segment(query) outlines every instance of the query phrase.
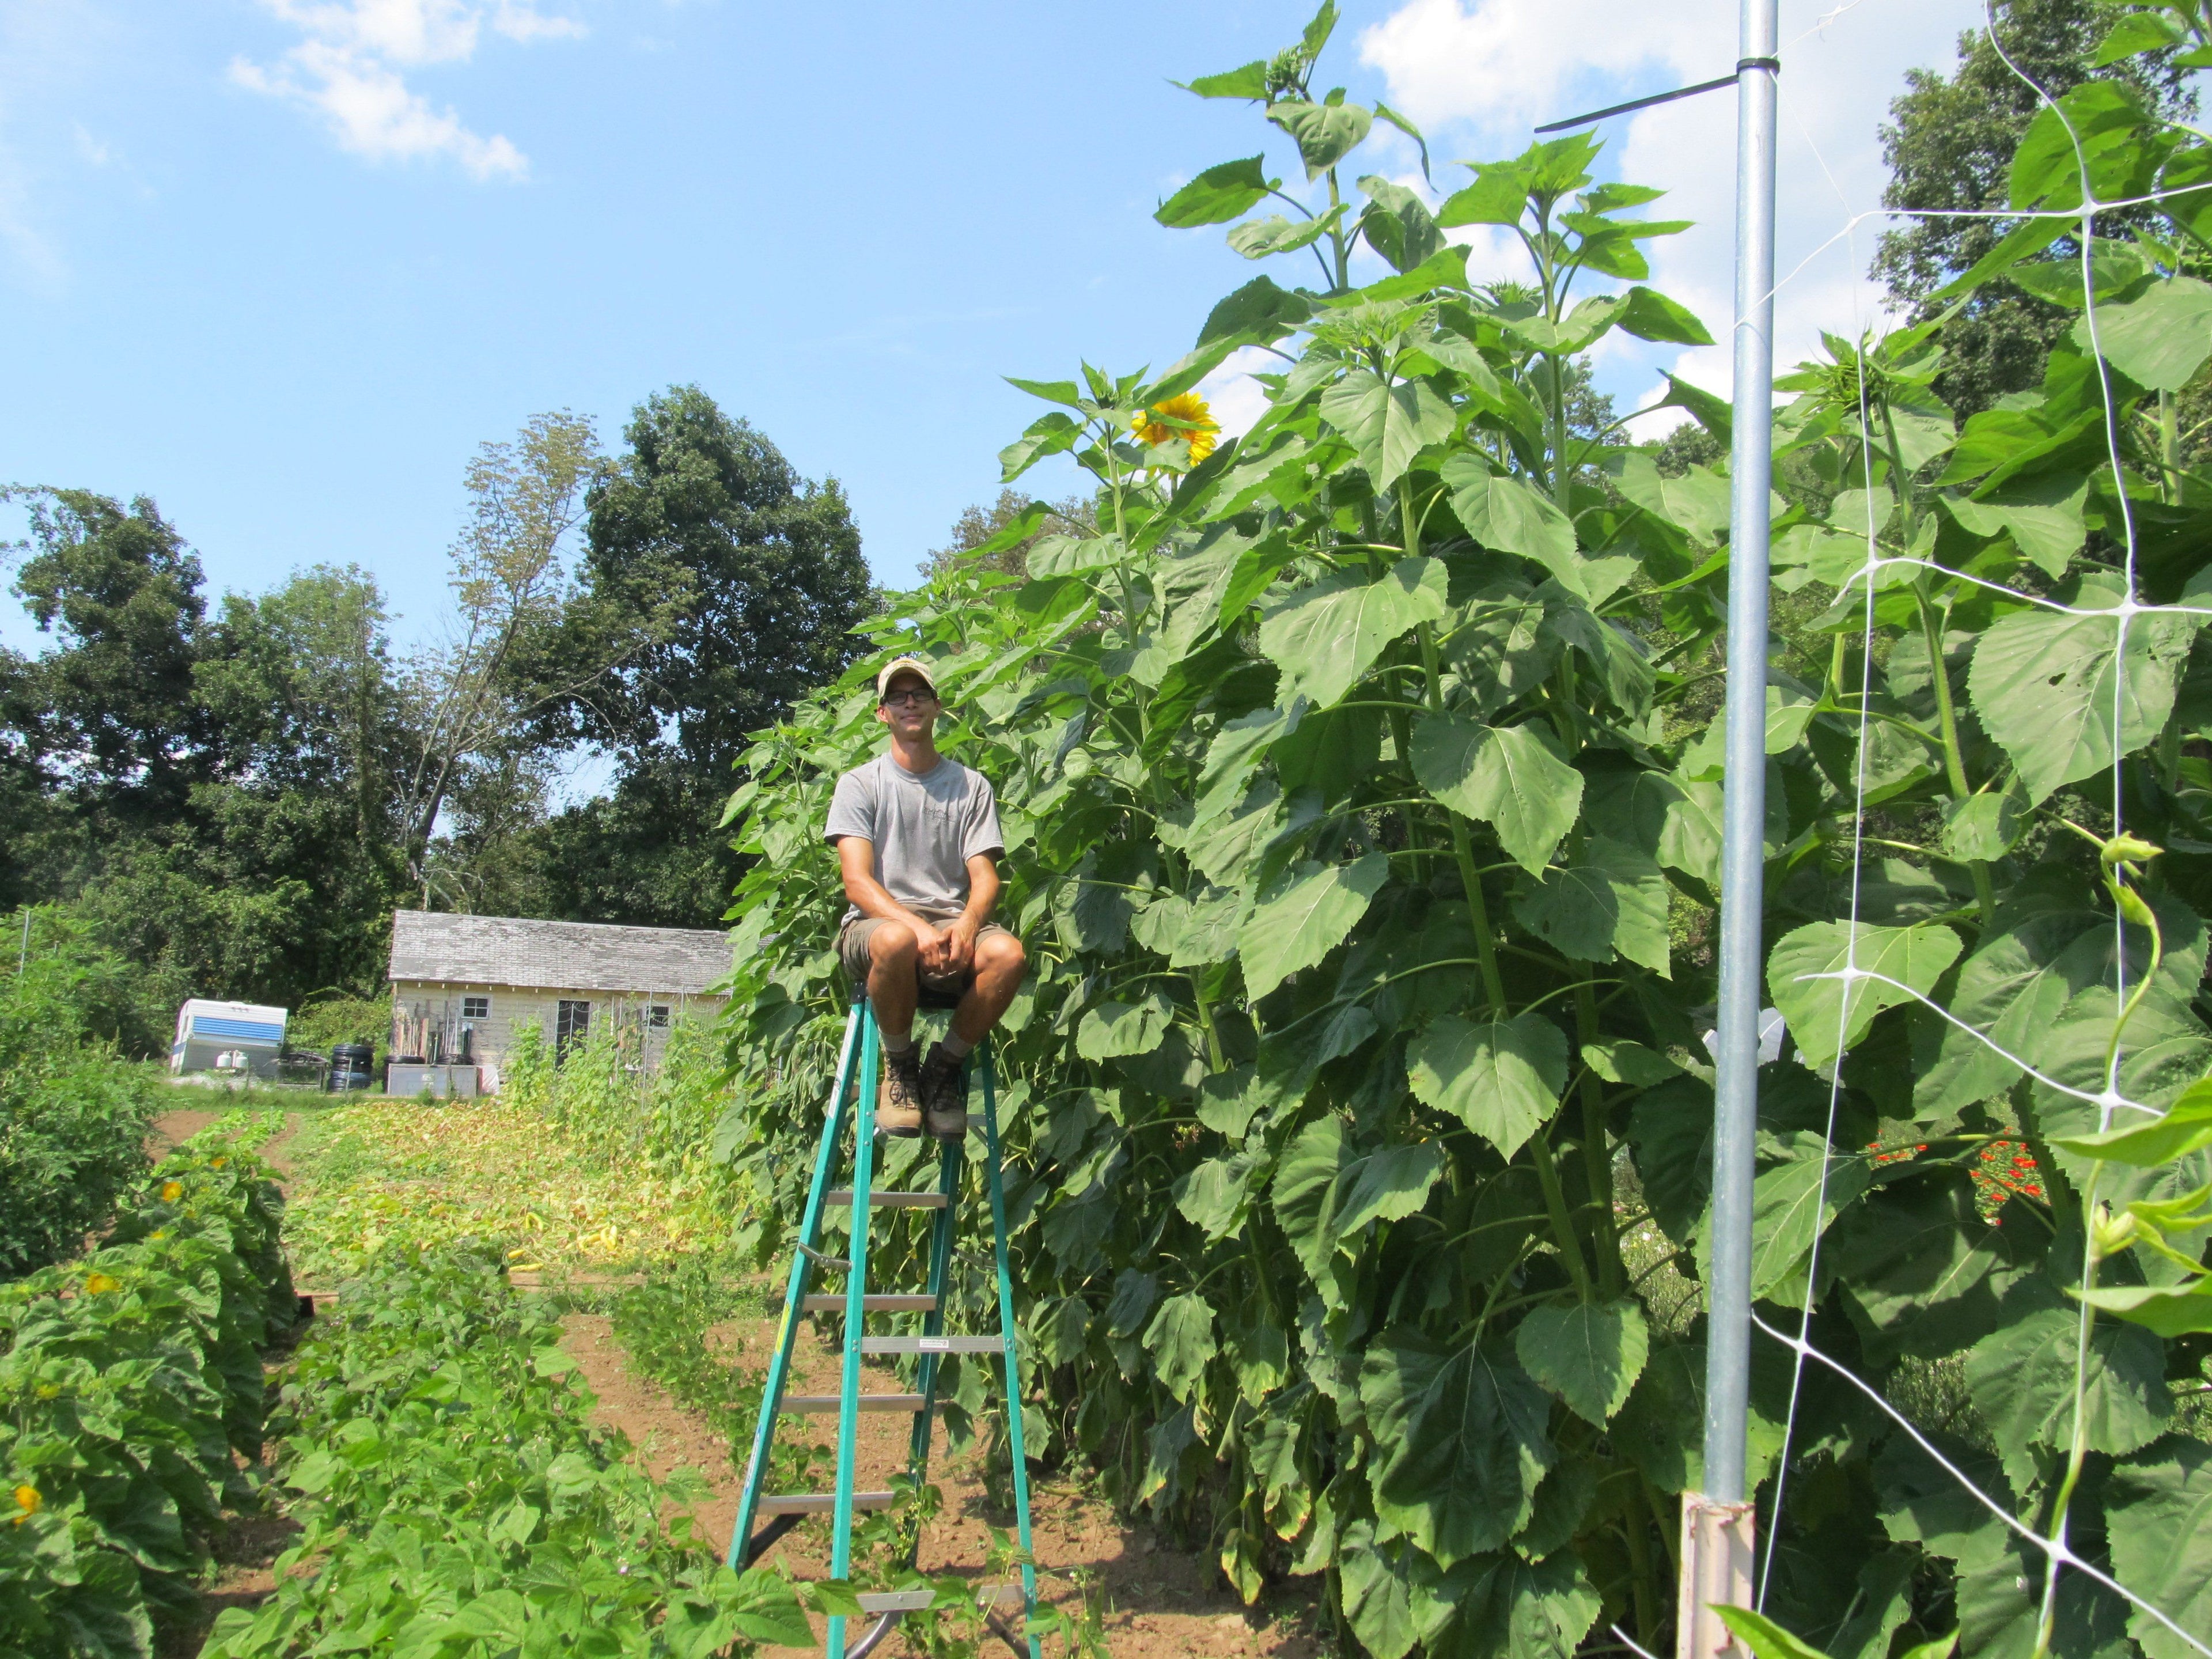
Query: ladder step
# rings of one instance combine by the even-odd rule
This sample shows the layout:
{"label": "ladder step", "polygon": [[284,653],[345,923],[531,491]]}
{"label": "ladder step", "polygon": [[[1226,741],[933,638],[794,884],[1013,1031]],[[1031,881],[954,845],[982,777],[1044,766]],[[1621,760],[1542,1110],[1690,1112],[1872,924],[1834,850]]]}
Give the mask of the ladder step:
{"label": "ladder step", "polygon": [[[927,1312],[936,1309],[939,1298],[927,1294],[864,1294],[863,1304],[865,1312]],[[807,1294],[803,1302],[803,1312],[845,1312],[848,1298],[842,1293]]]}
{"label": "ladder step", "polygon": [[[897,1393],[894,1394],[865,1394],[858,1396],[858,1409],[863,1413],[915,1413],[923,1407],[923,1396],[918,1393]],[[832,1395],[786,1395],[780,1408],[787,1413],[808,1414],[833,1414],[841,1411],[841,1396]]]}
{"label": "ladder step", "polygon": [[896,1592],[861,1592],[855,1597],[863,1613],[871,1614],[925,1610],[933,1604],[936,1594],[931,1589]]}
{"label": "ladder step", "polygon": [[860,1344],[862,1355],[973,1354],[1000,1353],[1005,1348],[1004,1338],[997,1336],[862,1336]]}
{"label": "ladder step", "polygon": [[[834,1512],[836,1500],[834,1493],[805,1493],[762,1497],[758,1501],[758,1513],[764,1516],[825,1514]],[[892,1507],[895,1494],[888,1491],[874,1492],[856,1492],[852,1494],[852,1505],[856,1510],[879,1510]]]}
{"label": "ladder step", "polygon": [[[869,1200],[870,1207],[927,1209],[942,1209],[947,1205],[945,1194],[937,1192],[878,1191],[871,1191]],[[831,1189],[826,1195],[826,1202],[832,1206],[850,1207],[854,1202],[852,1189]]]}

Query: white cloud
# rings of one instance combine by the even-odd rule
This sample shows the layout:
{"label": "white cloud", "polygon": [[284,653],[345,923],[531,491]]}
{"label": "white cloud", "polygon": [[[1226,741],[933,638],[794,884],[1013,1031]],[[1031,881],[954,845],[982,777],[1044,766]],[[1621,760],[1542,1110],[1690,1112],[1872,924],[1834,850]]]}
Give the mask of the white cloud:
{"label": "white cloud", "polygon": [[1255,346],[1237,349],[1202,380],[1195,390],[1206,400],[1213,419],[1220,425],[1224,436],[1242,436],[1267,408],[1269,394],[1252,376],[1255,372],[1279,372],[1286,366],[1279,356]]}
{"label": "white cloud", "polygon": [[[1519,153],[1537,123],[1726,73],[1736,57],[1736,6],[1721,0],[1411,0],[1360,37],[1361,57],[1386,77],[1389,100],[1428,129],[1432,153],[1481,159]],[[1827,17],[1835,0],[1783,0],[1778,164],[1776,357],[1783,368],[1818,350],[1821,329],[1848,335],[1881,319],[1881,293],[1864,276],[1883,222],[1872,220],[1837,240],[1853,215],[1877,208],[1886,179],[1877,131],[1910,67],[1950,68],[1957,33],[1981,21],[1979,0],[1861,3]],[[1724,89],[1604,124],[1600,173],[1668,190],[1654,215],[1696,221],[1691,232],[1645,243],[1655,286],[1698,313],[1720,344],[1688,350],[1624,341],[1599,355],[1600,379],[1624,409],[1648,398],[1659,367],[1725,394],[1731,377],[1728,336],[1733,313],[1735,98]],[[1517,248],[1486,232],[1469,267],[1479,274],[1526,275]],[[1440,166],[1437,184],[1448,192],[1468,176]],[[1681,417],[1671,410],[1645,424],[1662,433]]]}
{"label": "white cloud", "polygon": [[503,134],[482,135],[470,128],[453,108],[439,109],[407,83],[402,71],[470,62],[485,30],[517,43],[581,36],[584,26],[574,18],[541,12],[533,0],[261,0],[266,10],[298,30],[303,38],[270,65],[237,58],[229,68],[235,84],[312,109],[325,118],[343,149],[374,159],[412,160],[447,156],[478,180],[517,179],[527,175],[527,157]]}

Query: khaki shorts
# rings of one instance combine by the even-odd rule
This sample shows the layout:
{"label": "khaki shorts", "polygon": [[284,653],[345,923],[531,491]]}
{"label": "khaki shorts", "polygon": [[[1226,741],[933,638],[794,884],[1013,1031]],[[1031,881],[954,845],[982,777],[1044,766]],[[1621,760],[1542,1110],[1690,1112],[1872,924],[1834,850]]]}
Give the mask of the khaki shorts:
{"label": "khaki shorts", "polygon": [[[864,988],[872,962],[869,943],[875,931],[884,925],[885,918],[864,917],[852,919],[842,927],[837,943],[838,953],[849,982],[856,994]],[[925,990],[954,994],[963,993],[974,982],[973,969],[951,976],[917,974],[919,982]],[[977,944],[994,934],[1011,936],[1008,930],[994,922],[986,922],[978,929]]]}

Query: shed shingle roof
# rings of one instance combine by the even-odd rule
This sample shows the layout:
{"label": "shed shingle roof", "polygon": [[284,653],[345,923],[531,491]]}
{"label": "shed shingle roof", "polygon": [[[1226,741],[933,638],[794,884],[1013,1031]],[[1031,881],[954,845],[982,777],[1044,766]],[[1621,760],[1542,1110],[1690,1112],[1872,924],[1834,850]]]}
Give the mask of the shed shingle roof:
{"label": "shed shingle roof", "polygon": [[732,942],[722,932],[564,922],[400,910],[394,913],[389,978],[393,981],[425,981],[695,995],[705,993],[728,975],[732,963]]}

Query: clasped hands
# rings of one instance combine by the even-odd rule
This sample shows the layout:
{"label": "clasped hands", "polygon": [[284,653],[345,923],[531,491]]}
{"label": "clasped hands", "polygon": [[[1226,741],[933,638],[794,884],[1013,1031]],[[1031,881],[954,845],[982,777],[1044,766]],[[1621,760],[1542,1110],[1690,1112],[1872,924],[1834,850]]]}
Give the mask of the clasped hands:
{"label": "clasped hands", "polygon": [[915,917],[913,923],[917,940],[917,967],[920,974],[929,978],[945,978],[966,973],[973,967],[977,928],[963,916],[941,927]]}

